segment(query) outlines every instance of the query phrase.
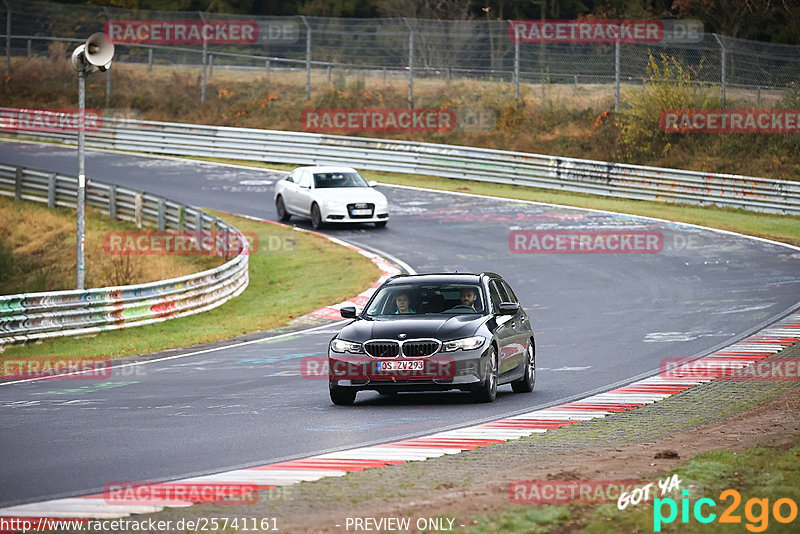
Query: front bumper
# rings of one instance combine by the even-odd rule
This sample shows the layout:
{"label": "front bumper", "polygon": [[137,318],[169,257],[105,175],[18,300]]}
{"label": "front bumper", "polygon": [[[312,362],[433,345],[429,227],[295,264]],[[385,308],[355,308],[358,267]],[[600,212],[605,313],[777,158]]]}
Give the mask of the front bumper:
{"label": "front bumper", "polygon": [[[359,354],[329,352],[328,356],[330,385],[358,390],[395,391],[415,391],[461,389],[466,390],[473,389],[481,385],[484,379],[488,352],[486,348],[468,351],[439,352],[430,357],[418,358],[399,357],[395,358],[374,358],[367,355]],[[378,369],[378,362],[385,361],[420,361],[424,362],[424,371],[384,371]]]}

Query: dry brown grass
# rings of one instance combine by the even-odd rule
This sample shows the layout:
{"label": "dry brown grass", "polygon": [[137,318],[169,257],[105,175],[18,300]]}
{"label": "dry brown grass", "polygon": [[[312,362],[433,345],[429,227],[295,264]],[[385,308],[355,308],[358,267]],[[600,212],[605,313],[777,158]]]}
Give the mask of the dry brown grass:
{"label": "dry brown grass", "polygon": [[[359,133],[354,135],[477,146],[594,159],[788,179],[800,179],[800,164],[796,157],[800,136],[780,134],[691,134],[676,136],[665,155],[632,157],[620,144],[620,134],[612,119],[597,124],[601,113],[613,110],[614,97],[612,84],[521,85],[521,106],[515,106],[513,85],[506,80],[472,80],[454,77],[451,82],[419,76],[415,81],[414,107],[465,110],[488,110],[497,117],[495,129],[488,131],[458,131],[446,133],[371,134]],[[311,101],[305,99],[305,71],[272,71],[268,77],[263,67],[249,70],[215,67],[207,85],[206,106],[200,107],[201,68],[155,65],[151,74],[143,64],[116,63],[113,68],[110,107],[103,113],[140,119],[283,130],[301,130],[301,111],[311,107],[407,107],[408,101],[407,75],[403,73],[358,72],[313,70]],[[3,95],[4,105],[11,107],[74,107],[77,97],[75,76],[66,62],[66,51],[55,47],[49,59],[14,60],[9,88]],[[87,88],[87,107],[105,107],[105,74],[92,74]],[[756,107],[756,92],[733,89],[728,91],[729,107]],[[761,106],[780,106],[783,91],[761,91]],[[624,83],[621,89],[623,98],[641,86]]]}
{"label": "dry brown grass", "polygon": [[[75,289],[76,237],[75,211],[68,208],[48,209],[46,205],[27,201],[15,202],[7,197],[0,197],[0,258],[0,294],[6,294]],[[136,231],[135,225],[111,220],[103,213],[87,209],[86,226],[86,272],[85,287],[98,287],[142,283],[186,275],[221,264],[220,258],[207,256],[125,256],[108,254],[103,248],[105,232]]]}

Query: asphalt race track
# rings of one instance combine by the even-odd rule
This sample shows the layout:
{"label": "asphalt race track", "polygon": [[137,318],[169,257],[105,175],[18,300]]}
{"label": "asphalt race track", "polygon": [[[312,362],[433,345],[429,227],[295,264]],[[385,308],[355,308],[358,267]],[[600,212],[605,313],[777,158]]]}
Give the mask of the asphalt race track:
{"label": "asphalt race track", "polygon": [[[157,481],[266,463],[418,435],[515,414],[600,389],[658,369],[661,359],[694,356],[738,339],[766,321],[788,312],[800,299],[800,251],[758,240],[675,224],[574,209],[394,187],[379,186],[390,200],[391,220],[383,231],[365,226],[326,229],[327,233],[368,249],[383,251],[403,260],[417,271],[497,271],[509,281],[532,318],[537,337],[537,385],[533,394],[516,394],[503,385],[494,404],[476,406],[464,393],[404,394],[390,398],[362,392],[351,409],[331,405],[325,381],[300,377],[300,360],[307,356],[323,356],[335,327],[116,370],[110,380],[44,380],[0,386],[0,507],[98,491],[111,481]],[[156,193],[190,204],[276,220],[271,186],[281,173],[169,159],[87,151],[87,177]],[[509,249],[510,231],[627,229],[661,231],[664,250],[654,254],[516,254]],[[75,149],[5,142],[0,143],[1,162],[76,174]],[[292,219],[292,223],[309,229],[309,222]]]}

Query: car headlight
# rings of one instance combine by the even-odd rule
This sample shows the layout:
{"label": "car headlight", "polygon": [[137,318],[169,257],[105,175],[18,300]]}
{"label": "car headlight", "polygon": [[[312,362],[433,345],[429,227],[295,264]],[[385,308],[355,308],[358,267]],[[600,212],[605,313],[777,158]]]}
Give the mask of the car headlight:
{"label": "car headlight", "polygon": [[486,338],[482,336],[475,336],[471,337],[465,338],[444,342],[442,347],[442,351],[445,352],[460,350],[473,350],[481,347],[484,343]]}
{"label": "car headlight", "polygon": [[388,202],[386,198],[384,197],[380,197],[375,201],[376,206],[387,206],[388,204]]}
{"label": "car headlight", "polygon": [[340,353],[348,352],[358,354],[364,353],[362,345],[363,344],[343,340],[336,338],[331,341],[330,346],[331,351],[335,352]]}
{"label": "car headlight", "polygon": [[328,209],[334,209],[340,207],[340,203],[338,201],[334,200],[327,200],[325,201],[324,202],[324,206]]}

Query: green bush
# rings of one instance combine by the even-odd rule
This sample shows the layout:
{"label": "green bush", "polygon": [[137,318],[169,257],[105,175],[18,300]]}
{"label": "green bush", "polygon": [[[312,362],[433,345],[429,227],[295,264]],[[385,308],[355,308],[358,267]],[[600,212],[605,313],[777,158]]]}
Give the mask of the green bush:
{"label": "green bush", "polygon": [[696,81],[697,76],[694,69],[684,66],[681,60],[662,54],[658,60],[651,53],[647,70],[647,78],[642,89],[631,92],[623,99],[621,112],[615,115],[615,124],[618,128],[617,157],[627,161],[664,157],[670,149],[676,137],[683,134],[667,134],[661,130],[659,119],[664,110],[721,108],[722,104],[719,98],[714,94],[708,84]]}

